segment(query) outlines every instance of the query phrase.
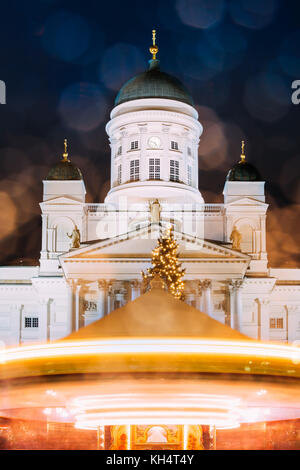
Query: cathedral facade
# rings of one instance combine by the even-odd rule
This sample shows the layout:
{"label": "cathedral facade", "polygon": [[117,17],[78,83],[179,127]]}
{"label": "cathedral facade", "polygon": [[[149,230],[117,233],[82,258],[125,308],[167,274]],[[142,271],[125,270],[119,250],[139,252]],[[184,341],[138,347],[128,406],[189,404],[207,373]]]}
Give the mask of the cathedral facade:
{"label": "cathedral facade", "polygon": [[91,204],[85,202],[85,184],[81,172],[70,160],[66,143],[62,158],[43,181],[43,198],[41,203],[42,229],[42,242],[39,267],[0,267],[0,340],[7,346],[59,339],[97,320],[138,297],[143,291],[142,274],[151,264],[151,253],[160,237],[171,224],[180,247],[180,260],[185,270],[185,301],[217,320],[253,338],[285,342],[300,341],[300,269],[276,269],[269,266],[266,239],[267,204],[265,198],[264,182],[256,168],[247,161],[243,144],[241,159],[228,173],[224,187],[222,204],[212,204],[205,202],[199,189],[198,176],[198,148],[203,130],[191,96],[177,79],[161,71],[156,46],[151,48],[153,56],[148,70],[125,83],[118,94],[106,128],[111,148],[111,187],[103,203]]}

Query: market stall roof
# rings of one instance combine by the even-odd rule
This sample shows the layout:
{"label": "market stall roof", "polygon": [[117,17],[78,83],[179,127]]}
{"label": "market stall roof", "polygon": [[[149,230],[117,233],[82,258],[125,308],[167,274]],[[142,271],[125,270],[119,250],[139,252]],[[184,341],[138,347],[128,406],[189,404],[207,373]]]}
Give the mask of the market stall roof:
{"label": "market stall roof", "polygon": [[150,291],[142,295],[135,300],[129,302],[124,306],[112,312],[108,315],[79,330],[74,332],[65,338],[67,340],[75,340],[120,337],[192,337],[212,339],[249,340],[251,339],[235,330],[225,325],[178,299],[163,289],[160,281],[154,281]]}

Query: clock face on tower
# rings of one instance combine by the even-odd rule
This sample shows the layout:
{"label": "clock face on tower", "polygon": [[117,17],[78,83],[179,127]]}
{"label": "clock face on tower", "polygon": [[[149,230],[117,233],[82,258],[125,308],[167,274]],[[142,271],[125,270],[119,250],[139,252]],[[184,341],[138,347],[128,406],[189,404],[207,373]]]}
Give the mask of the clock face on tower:
{"label": "clock face on tower", "polygon": [[158,148],[156,149],[160,148],[161,144],[160,138],[156,136],[153,136],[149,138],[148,143],[149,147],[152,148]]}

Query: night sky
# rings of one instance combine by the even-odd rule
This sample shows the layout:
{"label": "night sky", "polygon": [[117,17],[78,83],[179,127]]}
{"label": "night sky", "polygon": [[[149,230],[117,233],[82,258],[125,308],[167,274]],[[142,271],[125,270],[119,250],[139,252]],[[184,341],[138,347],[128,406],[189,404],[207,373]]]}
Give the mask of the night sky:
{"label": "night sky", "polygon": [[192,94],[204,130],[199,149],[199,187],[206,202],[222,202],[222,191],[227,171],[239,160],[241,139],[245,139],[247,159],[258,168],[266,182],[267,200],[270,206],[267,222],[268,235],[267,242],[271,266],[300,267],[299,243],[300,193],[299,171],[300,167],[300,106],[292,103],[292,82],[300,79],[300,8],[296,1],[256,0],[203,0],[99,1],[28,0],[1,2],[0,23],[0,79],[6,83],[6,104],[0,107],[0,264],[37,263],[41,241],[41,221],[39,203],[42,199],[42,181],[62,154],[64,137],[68,138],[70,159],[82,170],[87,190],[87,202],[102,202],[109,188],[110,168],[110,151],[105,129],[116,94],[125,81],[147,68],[152,29],[156,27],[161,69],[179,78]]}

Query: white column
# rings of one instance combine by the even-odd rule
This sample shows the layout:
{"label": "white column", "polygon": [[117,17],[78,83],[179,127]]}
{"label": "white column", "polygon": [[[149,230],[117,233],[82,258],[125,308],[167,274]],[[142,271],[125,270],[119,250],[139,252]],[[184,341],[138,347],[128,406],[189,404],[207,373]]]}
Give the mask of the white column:
{"label": "white column", "polygon": [[266,252],[266,215],[262,215],[264,216],[261,216],[261,250],[262,252]]}
{"label": "white column", "polygon": [[74,298],[73,286],[73,282],[72,280],[68,282],[67,291],[67,297],[68,295],[67,304],[67,311],[66,330],[66,334],[71,334],[73,330],[73,315],[74,301],[73,296]]}
{"label": "white column", "polygon": [[113,294],[112,285],[111,281],[108,285],[107,298],[107,314],[109,314],[113,309]]}
{"label": "white column", "polygon": [[99,281],[98,282],[98,318],[101,318],[105,316],[106,312],[106,296],[107,284],[105,280],[101,280]]}
{"label": "white column", "polygon": [[211,292],[212,282],[213,281],[205,279],[207,280],[202,281],[203,297],[203,310],[207,315],[212,316],[212,305]]}
{"label": "white column", "polygon": [[259,303],[260,316],[259,329],[259,337],[262,341],[266,341],[269,340],[270,321],[269,316],[269,302],[270,302],[268,298],[260,298],[258,299]]}
{"label": "white column", "polygon": [[48,298],[44,298],[41,302],[41,306],[40,325],[41,330],[40,339],[43,341],[47,341],[49,338],[49,330],[48,332],[49,326],[49,300]]}
{"label": "white column", "polygon": [[120,302],[120,307],[124,306],[125,305],[125,301],[126,289],[122,288],[117,292],[115,294],[115,299]]}
{"label": "white column", "polygon": [[44,258],[46,257],[47,245],[47,231],[48,219],[48,215],[44,214],[42,214],[42,243],[41,252],[42,252],[41,256]]}
{"label": "white column", "polygon": [[75,329],[76,331],[79,329],[80,319],[80,312],[81,298],[80,296],[82,285],[79,283],[76,284],[75,293]]}
{"label": "white column", "polygon": [[131,300],[135,300],[136,298],[140,296],[141,285],[139,281],[138,280],[134,280],[130,282],[131,290]]}
{"label": "white column", "polygon": [[235,329],[235,325],[236,323],[235,318],[236,314],[235,309],[236,305],[235,300],[235,288],[234,281],[230,281],[228,286],[230,298],[230,325],[232,329]]}
{"label": "white column", "polygon": [[242,281],[238,280],[237,282],[236,280],[235,300],[236,310],[236,329],[241,332],[242,324],[242,315],[243,311],[242,296]]}
{"label": "white column", "polygon": [[243,280],[231,280],[229,284],[230,298],[230,324],[231,328],[241,331],[242,323],[243,306],[242,301],[242,288]]}
{"label": "white column", "polygon": [[13,339],[14,337],[13,341],[9,343],[5,343],[5,345],[10,345],[15,346],[20,344],[21,340],[21,332],[23,327],[22,320],[22,309],[21,305],[17,304],[12,304],[10,309],[12,322],[11,320],[11,338],[9,337],[8,339],[10,342],[12,337]]}
{"label": "white column", "polygon": [[185,300],[188,305],[192,305],[192,302],[194,298],[194,294],[192,293],[186,293],[185,296]]}
{"label": "white column", "polygon": [[299,306],[295,305],[287,305],[287,339],[289,343],[291,343],[296,340],[297,318],[299,314]]}
{"label": "white column", "polygon": [[202,291],[201,282],[199,282],[197,287],[196,290],[196,308],[201,311],[202,311]]}
{"label": "white column", "polygon": [[55,233],[55,229],[53,228],[48,228],[47,231],[47,250],[51,252],[57,251],[56,250],[56,246]]}

